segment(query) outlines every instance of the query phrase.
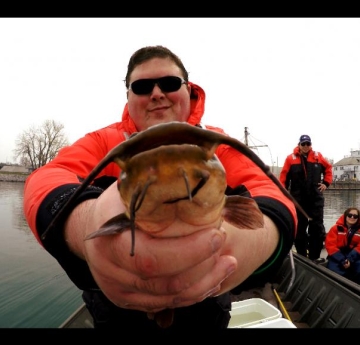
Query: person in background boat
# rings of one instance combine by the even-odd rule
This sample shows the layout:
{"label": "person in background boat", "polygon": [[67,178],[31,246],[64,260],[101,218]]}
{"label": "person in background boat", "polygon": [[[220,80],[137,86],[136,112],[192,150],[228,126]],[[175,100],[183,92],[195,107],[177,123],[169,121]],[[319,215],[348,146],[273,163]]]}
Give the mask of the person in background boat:
{"label": "person in background boat", "polygon": [[[224,145],[217,147],[216,154],[226,170],[227,195],[247,195],[255,200],[263,214],[264,227],[254,230],[238,229],[224,221],[220,228],[211,227],[185,236],[166,238],[156,238],[140,231],[136,232],[136,256],[130,256],[131,232],[127,231],[114,235],[84,241],[85,236],[92,233],[108,220],[126,210],[120,198],[117,183],[120,172],[119,165],[112,163],[106,166],[79,198],[77,204],[62,223],[52,228],[43,241],[41,237],[57,213],[74,192],[81,182],[110,150],[133,134],[157,124],[173,121],[178,121],[225,134],[221,128],[201,124],[205,106],[205,92],[200,86],[188,80],[188,73],[179,57],[164,46],[150,46],[139,49],[130,58],[125,79],[127,99],[120,121],[86,135],[70,146],[63,148],[51,162],[35,171],[27,178],[24,191],[24,210],[27,221],[37,240],[59,263],[76,286],[83,291],[83,298],[93,318],[96,328],[114,327],[122,332],[134,328],[142,331],[159,329],[155,321],[147,316],[167,308],[175,308],[174,319],[168,330],[201,329],[206,330],[226,328],[230,319],[231,293],[238,294],[247,289],[264,285],[271,280],[292,247],[297,224],[296,210],[294,205],[255,163],[234,149]],[[178,224],[172,224],[169,230],[180,231]]]}
{"label": "person in background boat", "polygon": [[298,219],[298,225],[296,237],[294,242],[297,253],[312,260],[317,260],[320,256],[323,248],[326,233],[324,225],[324,197],[323,193],[330,185],[333,179],[332,166],[323,156],[321,153],[312,149],[312,142],[310,136],[306,135],[301,135],[297,146],[293,149],[293,153],[287,156],[280,174],[279,179],[284,186],[303,208],[310,218],[308,220],[301,212],[297,211]]}
{"label": "person in background boat", "polygon": [[325,247],[328,253],[327,260],[327,268],[359,284],[360,284],[360,221],[359,217],[360,213],[359,209],[355,207],[350,207],[344,212],[330,229],[326,235],[325,242]]}

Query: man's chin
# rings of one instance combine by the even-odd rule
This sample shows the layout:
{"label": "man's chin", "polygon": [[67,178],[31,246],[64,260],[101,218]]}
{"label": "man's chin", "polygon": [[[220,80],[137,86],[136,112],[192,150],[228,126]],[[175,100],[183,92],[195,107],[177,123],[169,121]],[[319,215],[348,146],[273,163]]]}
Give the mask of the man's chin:
{"label": "man's chin", "polygon": [[175,120],[173,117],[169,117],[161,116],[163,117],[158,117],[153,119],[152,120],[147,122],[148,127],[147,128],[160,124],[176,121],[180,121],[179,120]]}

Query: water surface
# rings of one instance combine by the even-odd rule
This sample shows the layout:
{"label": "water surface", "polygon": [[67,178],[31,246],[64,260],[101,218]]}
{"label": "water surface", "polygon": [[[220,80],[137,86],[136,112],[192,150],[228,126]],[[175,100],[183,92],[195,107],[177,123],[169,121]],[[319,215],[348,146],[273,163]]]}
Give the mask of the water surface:
{"label": "water surface", "polygon": [[76,309],[82,304],[81,293],[73,284],[61,268],[55,259],[51,256],[39,245],[28,226],[23,214],[23,193],[24,183],[18,182],[0,182],[0,233],[1,237],[0,250],[0,328],[46,328],[57,327]]}

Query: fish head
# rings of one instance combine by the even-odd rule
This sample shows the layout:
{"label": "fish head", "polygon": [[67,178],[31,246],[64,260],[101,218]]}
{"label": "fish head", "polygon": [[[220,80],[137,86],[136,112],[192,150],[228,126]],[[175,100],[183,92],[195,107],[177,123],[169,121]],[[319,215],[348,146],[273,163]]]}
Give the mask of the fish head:
{"label": "fish head", "polygon": [[[165,229],[175,222],[182,222],[187,225],[181,233],[171,234],[175,236],[193,232],[195,227],[207,226],[215,223],[219,224],[222,208],[225,202],[226,176],[224,167],[215,155],[208,159],[208,152],[201,147],[189,144],[165,145],[136,154],[126,161],[118,162],[122,168],[118,185],[120,195],[129,215],[136,214],[136,224],[141,230],[155,234],[164,233]],[[166,232],[166,236],[172,235]]]}

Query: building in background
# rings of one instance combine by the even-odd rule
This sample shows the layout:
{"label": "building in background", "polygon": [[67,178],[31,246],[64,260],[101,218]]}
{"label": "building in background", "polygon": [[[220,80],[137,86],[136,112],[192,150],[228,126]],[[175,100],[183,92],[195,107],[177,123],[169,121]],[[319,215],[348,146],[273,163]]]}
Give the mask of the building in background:
{"label": "building in background", "polygon": [[333,180],[336,181],[350,181],[348,180],[360,181],[360,150],[350,150],[350,156],[346,156],[338,162],[333,164]]}

